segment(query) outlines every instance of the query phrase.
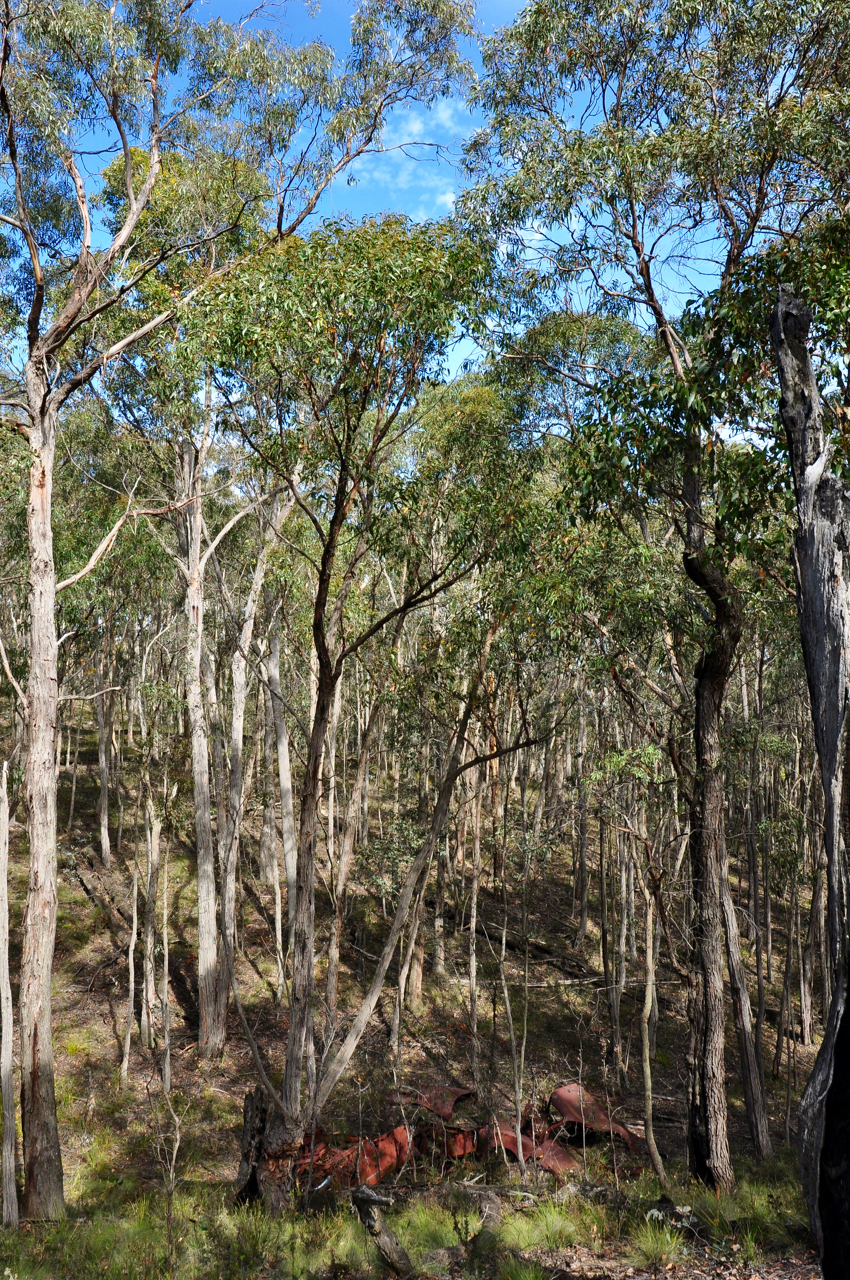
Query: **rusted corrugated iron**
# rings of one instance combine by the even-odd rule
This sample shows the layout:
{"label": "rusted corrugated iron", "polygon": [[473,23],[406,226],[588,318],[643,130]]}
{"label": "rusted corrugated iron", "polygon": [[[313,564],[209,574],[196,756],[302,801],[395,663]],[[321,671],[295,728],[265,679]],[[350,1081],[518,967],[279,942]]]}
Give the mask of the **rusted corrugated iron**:
{"label": "rusted corrugated iron", "polygon": [[636,1138],[628,1128],[612,1120],[605,1108],[579,1084],[571,1083],[559,1087],[552,1094],[549,1100],[549,1107],[560,1113],[564,1122],[582,1128],[620,1137],[632,1151],[636,1147]]}
{"label": "rusted corrugated iron", "polygon": [[[393,1096],[396,1102],[428,1109],[445,1123],[403,1124],[376,1138],[334,1135],[318,1130],[297,1150],[265,1149],[269,1143],[243,1140],[242,1192],[250,1199],[249,1185],[264,1199],[267,1185],[284,1196],[284,1182],[293,1179],[303,1186],[314,1187],[327,1182],[339,1187],[374,1186],[402,1169],[415,1154],[431,1161],[459,1160],[482,1152],[503,1151],[517,1157],[517,1136],[514,1122],[499,1118],[476,1130],[447,1125],[458,1101],[476,1097],[469,1088],[437,1087],[423,1090],[406,1089]],[[569,1083],[556,1088],[542,1112],[529,1103],[522,1115],[520,1136],[523,1159],[561,1179],[581,1167],[579,1155],[563,1141],[566,1129],[577,1133],[591,1131],[620,1138],[633,1150],[637,1143],[628,1127],[613,1121],[604,1106],[578,1084]],[[254,1124],[246,1101],[246,1126],[253,1132]],[[552,1123],[552,1111],[559,1117]]]}

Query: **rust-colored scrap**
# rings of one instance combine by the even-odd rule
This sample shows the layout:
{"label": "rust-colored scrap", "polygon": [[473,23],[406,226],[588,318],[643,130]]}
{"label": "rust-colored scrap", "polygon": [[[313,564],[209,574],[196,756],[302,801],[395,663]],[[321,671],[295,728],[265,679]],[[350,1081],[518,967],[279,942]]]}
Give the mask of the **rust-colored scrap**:
{"label": "rust-colored scrap", "polygon": [[[396,1102],[426,1108],[444,1123],[420,1124],[414,1129],[404,1124],[376,1138],[335,1137],[320,1130],[290,1157],[297,1179],[316,1185],[328,1177],[339,1186],[374,1185],[403,1168],[414,1152],[433,1158],[461,1159],[478,1151],[502,1150],[518,1157],[516,1126],[511,1120],[499,1120],[478,1130],[447,1126],[457,1102],[476,1096],[473,1089],[452,1087],[435,1087],[422,1090],[406,1089],[393,1096]],[[547,1108],[560,1116],[554,1124],[530,1103],[522,1114],[520,1136],[522,1156],[527,1163],[534,1159],[541,1169],[561,1179],[581,1166],[577,1155],[560,1139],[566,1125],[618,1136],[634,1149],[636,1136],[626,1127],[613,1121],[604,1107],[577,1084],[566,1084],[553,1091]],[[278,1152],[267,1154],[263,1173],[275,1177],[278,1160],[268,1158]]]}
{"label": "rust-colored scrap", "polygon": [[446,1123],[451,1120],[454,1108],[459,1101],[475,1097],[475,1089],[450,1087],[435,1087],[420,1091],[413,1089],[403,1089],[389,1096],[390,1100],[403,1105],[419,1106],[431,1111]]}
{"label": "rust-colored scrap", "polygon": [[547,1138],[536,1148],[535,1156],[541,1168],[560,1179],[564,1175],[580,1168],[580,1162],[576,1154],[563,1145],[551,1138]]}
{"label": "rust-colored scrap", "polygon": [[612,1120],[605,1108],[591,1095],[578,1084],[566,1084],[556,1089],[550,1097],[549,1105],[560,1113],[565,1123],[610,1135],[614,1134],[621,1138],[632,1151],[636,1147],[636,1138],[628,1128]]}

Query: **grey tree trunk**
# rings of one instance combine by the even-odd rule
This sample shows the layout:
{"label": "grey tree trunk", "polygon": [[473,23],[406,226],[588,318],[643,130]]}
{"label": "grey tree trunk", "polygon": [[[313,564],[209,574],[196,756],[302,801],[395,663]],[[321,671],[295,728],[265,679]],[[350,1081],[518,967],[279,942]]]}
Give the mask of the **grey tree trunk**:
{"label": "grey tree trunk", "polygon": [[192,745],[193,788],[198,884],[198,937],[199,1051],[201,1058],[211,1058],[220,1054],[222,1046],[216,1035],[216,984],[217,952],[215,862],[211,816],[209,753],[201,677],[204,601],[201,561],[202,515],[202,473],[209,439],[206,435],[197,453],[190,442],[184,442],[182,455],[184,494],[194,500],[186,508],[185,522],[187,539],[187,588],[185,601],[187,628],[184,675]]}
{"label": "grey tree trunk", "polygon": [[95,669],[98,696],[95,700],[98,732],[98,761],[100,790],[98,804],[102,863],[107,870],[111,867],[111,853],[109,833],[109,745],[106,720],[105,696],[103,691],[102,649],[97,655]]}
{"label": "grey tree trunk", "polygon": [[401,1019],[406,997],[407,983],[416,950],[419,933],[421,909],[424,899],[425,884],[422,883],[410,923],[410,933],[406,948],[402,942],[404,956],[400,966],[397,992],[389,1038],[390,1051],[398,1062],[401,1058]]}
{"label": "grey tree trunk", "polygon": [[[669,1193],[669,1182],[655,1138],[653,1120],[653,1097],[649,1025],[655,991],[655,967],[654,904],[652,895],[640,877],[646,909],[645,930],[645,974],[644,1001],[641,1014],[641,1056],[644,1091],[645,1139],[653,1168],[662,1186]],[[648,874],[654,874],[651,867]]]}
{"label": "grey tree trunk", "polygon": [[473,1082],[476,1092],[480,1095],[481,1090],[478,1029],[477,952],[478,902],[482,865],[481,854],[481,824],[484,772],[479,765],[476,769],[473,799],[473,843],[472,874],[470,892],[469,941],[469,988],[470,1030]]}
{"label": "grey tree trunk", "polygon": [[327,857],[330,874],[333,874],[335,854],[336,819],[336,794],[337,790],[336,767],[338,725],[341,707],[343,683],[341,676],[335,694],[326,748],[328,771],[327,814]]}
{"label": "grey tree trunk", "polygon": [[[271,797],[266,790],[264,809],[263,841],[269,843],[265,856],[268,863],[267,869],[274,896],[275,953],[277,970],[276,991],[276,1003],[281,1006],[284,998],[285,982],[283,936],[282,904],[275,809],[275,781],[274,777],[275,731],[273,699],[267,682],[263,689],[264,705],[264,752],[265,762],[264,785],[266,789],[271,782]],[[271,831],[266,831],[270,807]],[[264,858],[261,853],[261,865]]]}
{"label": "grey tree trunk", "polygon": [[340,843],[335,890],[335,913],[330,936],[326,985],[326,1000],[329,1024],[335,1027],[338,992],[338,980],[341,938],[344,918],[346,894],[352,863],[362,795],[368,767],[370,745],[378,723],[382,699],[375,698],[361,741],[357,771],[352,785],[340,834]]}
{"label": "grey tree trunk", "polygon": [[801,1000],[801,1043],[805,1046],[812,1045],[814,1038],[814,1021],[813,992],[816,951],[819,940],[819,927],[823,912],[823,902],[825,887],[825,868],[819,858],[812,895],[810,914],[805,945],[803,949],[800,978]]}
{"label": "grey tree trunk", "polygon": [[847,712],[850,700],[850,592],[848,588],[848,549],[850,545],[850,489],[830,470],[834,446],[825,431],[821,401],[806,342],[812,317],[806,307],[783,286],[769,324],[781,390],[780,415],[786,434],[798,510],[793,549],[799,622],[824,798],[824,836],[827,866],[827,911],[830,967],[833,971],[833,987],[823,1042],[800,1104],[798,1137],[803,1185],[825,1280],[844,1278],[850,1251],[850,1088],[850,1017],[846,1016],[850,939],[847,919],[849,870],[846,836],[848,815]]}
{"label": "grey tree trunk", "polygon": [[137,939],[138,917],[138,864],[134,868],[132,902],[132,921],[130,939],[128,945],[128,999],[123,1051],[120,1075],[122,1086],[127,1087],[132,1030],[134,1019],[135,989],[135,948]]}
{"label": "grey tree trunk", "polygon": [[169,936],[168,923],[169,905],[168,882],[168,864],[169,840],[167,844],[163,875],[162,945],[163,949],[162,981],[160,999],[160,1008],[163,1036],[162,1075],[163,1092],[167,1095],[171,1092],[171,1048],[170,1025],[169,980]]}
{"label": "grey tree trunk", "polygon": [[281,825],[287,892],[287,903],[290,945],[294,926],[296,890],[297,843],[288,735],[281,694],[280,669],[280,639],[276,631],[269,637],[269,651],[267,663],[268,682],[271,691],[277,750],[279,782],[281,798]]}
{"label": "grey tree trunk", "polygon": [[579,826],[579,846],[578,869],[580,909],[580,917],[575,946],[581,946],[587,933],[589,880],[587,864],[587,788],[585,780],[587,743],[586,717],[584,699],[584,687],[583,682],[579,686],[579,724],[575,767],[578,792]]}
{"label": "grey tree trunk", "polygon": [[3,1131],[2,1144],[2,1196],[3,1222],[5,1226],[16,1226],[19,1220],[15,1176],[15,1152],[16,1138],[13,1072],[13,1007],[9,968],[8,865],[9,837],[8,763],[4,760],[0,774],[0,1094],[2,1098]]}
{"label": "grey tree trunk", "polygon": [[26,379],[31,421],[30,444],[32,457],[27,518],[30,553],[30,671],[27,695],[29,711],[29,749],[26,767],[26,791],[30,860],[28,893],[23,924],[23,951],[19,1003],[22,1067],[21,1107],[24,1174],[23,1215],[30,1219],[54,1219],[64,1216],[63,1170],[56,1115],[52,1037],[52,974],[57,914],[56,786],[54,771],[55,741],[58,707],[58,650],[55,617],[56,578],[54,565],[51,513],[56,427],[55,410],[44,407],[48,396],[47,372],[42,363],[27,362]]}
{"label": "grey tree trunk", "polygon": [[157,1004],[155,973],[156,909],[158,890],[162,820],[154,802],[149,777],[143,779],[145,792],[144,803],[144,823],[147,863],[145,894],[141,1028],[141,1042],[144,1048],[152,1050],[155,1046],[154,1012]]}
{"label": "grey tree trunk", "polygon": [[434,952],[431,972],[433,980],[440,984],[446,977],[445,948],[445,916],[446,884],[448,865],[448,851],[442,840],[437,849],[437,871],[436,896],[434,914]]}
{"label": "grey tree trunk", "polygon": [[[228,953],[234,955],[236,913],[236,871],[244,802],[243,763],[244,725],[248,688],[247,655],[251,647],[257,608],[264,581],[268,554],[268,541],[265,537],[259,549],[248,596],[244,606],[240,630],[231,663],[231,713],[230,770],[226,818],[225,839],[220,841],[221,859],[221,934]],[[226,1023],[230,997],[231,985],[226,953],[222,951],[218,973],[214,1037],[218,1053],[223,1048],[226,1036]],[[270,527],[276,525],[277,505],[276,499]],[[219,828],[225,816],[219,813]]]}
{"label": "grey tree trunk", "polygon": [[751,1004],[746,979],[746,974],[741,953],[737,916],[729,882],[728,861],[722,871],[722,895],[726,942],[726,951],[735,1025],[737,1034],[748,1124],[757,1158],[763,1161],[771,1157],[772,1149],[764,1085],[763,1064],[757,1050],[753,1035]]}
{"label": "grey tree trunk", "polygon": [[269,886],[274,886],[277,875],[277,842],[275,788],[275,744],[273,712],[271,705],[271,694],[264,688],[261,702],[257,705],[262,711],[263,758],[262,763],[263,820],[259,848],[259,871],[262,882]]}

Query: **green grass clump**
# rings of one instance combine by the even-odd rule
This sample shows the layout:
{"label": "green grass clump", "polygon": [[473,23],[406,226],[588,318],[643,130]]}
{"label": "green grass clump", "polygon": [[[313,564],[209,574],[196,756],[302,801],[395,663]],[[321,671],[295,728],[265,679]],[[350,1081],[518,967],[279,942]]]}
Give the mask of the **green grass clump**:
{"label": "green grass clump", "polygon": [[389,1224],[415,1263],[419,1262],[423,1255],[440,1249],[452,1247],[466,1242],[460,1239],[451,1214],[447,1209],[424,1198],[417,1197],[401,1215],[391,1217]]}
{"label": "green grass clump", "polygon": [[684,1254],[682,1234],[665,1220],[648,1216],[636,1229],[631,1238],[632,1253],[635,1263],[640,1266],[658,1268],[679,1262]]}
{"label": "green grass clump", "polygon": [[734,1251],[747,1261],[757,1261],[761,1255],[785,1252],[795,1241],[807,1239],[808,1226],[804,1202],[795,1163],[785,1152],[780,1152],[771,1162],[755,1167],[746,1167],[740,1172],[737,1186],[732,1193],[718,1196],[710,1191],[694,1191],[693,1207],[702,1225],[708,1232],[715,1247]]}
{"label": "green grass clump", "polygon": [[211,1271],[222,1280],[240,1280],[250,1275],[296,1279],[328,1271],[332,1265],[353,1271],[361,1269],[372,1257],[362,1226],[348,1215],[342,1214],[305,1218],[295,1214],[273,1219],[258,1208],[223,1205],[210,1221],[204,1224],[203,1241],[198,1245],[196,1268],[191,1271],[185,1263],[179,1276],[207,1276]]}
{"label": "green grass clump", "polygon": [[504,1260],[500,1268],[500,1280],[544,1280],[543,1270],[538,1263],[526,1261],[509,1255]]}
{"label": "green grass clump", "polygon": [[575,1216],[571,1210],[553,1201],[544,1201],[530,1211],[514,1213],[505,1219],[499,1233],[502,1244],[520,1251],[541,1246],[555,1253],[574,1244],[579,1233]]}

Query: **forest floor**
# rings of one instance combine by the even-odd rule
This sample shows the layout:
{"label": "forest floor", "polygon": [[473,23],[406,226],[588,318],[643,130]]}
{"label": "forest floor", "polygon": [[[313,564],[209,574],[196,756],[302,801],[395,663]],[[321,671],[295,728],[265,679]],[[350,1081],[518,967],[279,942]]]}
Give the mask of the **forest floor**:
{"label": "forest floor", "polygon": [[[133,776],[125,781],[122,845],[108,874],[96,854],[96,745],[88,739],[81,750],[74,825],[66,833],[71,778],[60,774],[59,904],[53,1008],[57,1097],[69,1217],[57,1224],[25,1223],[18,1231],[0,1233],[0,1268],[10,1280],[146,1280],[171,1274],[180,1280],[375,1275],[377,1257],[343,1195],[322,1214],[269,1217],[256,1208],[234,1205],[244,1095],[254,1084],[254,1065],[235,1016],[221,1062],[203,1062],[197,1056],[196,905],[188,784],[182,785],[168,841],[173,1097],[180,1130],[176,1188],[169,1197],[163,1162],[174,1143],[174,1122],[162,1105],[157,1055],[142,1049],[134,1032],[128,1083],[122,1087],[120,1069],[127,1005],[127,958],[133,858],[144,864],[144,837],[136,845]],[[663,1198],[640,1142],[634,1154],[604,1137],[579,1150],[583,1173],[566,1186],[539,1172],[520,1187],[518,1167],[499,1156],[429,1168],[420,1161],[393,1180],[397,1203],[387,1217],[423,1276],[478,1275],[504,1280],[555,1280],[559,1277],[757,1276],[764,1280],[817,1276],[793,1149],[795,1106],[815,1050],[798,1048],[796,1066],[771,1072],[782,977],[784,907],[775,903],[774,982],[769,985],[766,1070],[775,1158],[768,1168],[755,1166],[745,1120],[730,1012],[728,1071],[731,1142],[739,1181],[734,1195],[718,1197],[689,1182],[684,1173],[685,1004],[681,981],[660,956],[658,1040],[653,1064],[657,1137],[674,1186],[673,1201]],[[608,1108],[614,1119],[642,1134],[642,1087],[638,1054],[642,965],[631,965],[621,1007],[627,1086],[619,1090],[605,1060],[608,1029],[597,929],[576,949],[568,843],[554,844],[532,865],[527,894],[528,975],[517,900],[507,914],[507,978],[518,1039],[525,1033],[522,1097],[540,1103],[563,1082],[578,1081]],[[429,979],[427,961],[421,1001],[405,1015],[400,1059],[388,1052],[396,969],[390,969],[387,993],[323,1121],[354,1136],[382,1134],[401,1122],[395,1089],[472,1084],[463,894],[447,916],[447,975],[439,984]],[[287,1022],[274,1001],[273,895],[251,872],[257,844],[248,836],[239,891],[237,970],[248,1019],[272,1080],[280,1080]],[[495,959],[503,924],[501,899],[486,882],[480,908],[485,930],[478,943],[482,1095],[461,1104],[458,1111],[476,1126],[513,1109],[510,1039]],[[344,946],[341,1005],[361,993],[386,927],[380,894],[387,846],[374,842],[375,882],[354,896]],[[10,885],[14,974],[18,972],[27,875],[25,833],[18,821],[11,832]],[[317,951],[326,950],[330,904],[317,893]],[[479,1192],[494,1183],[492,1228],[482,1225]]]}

